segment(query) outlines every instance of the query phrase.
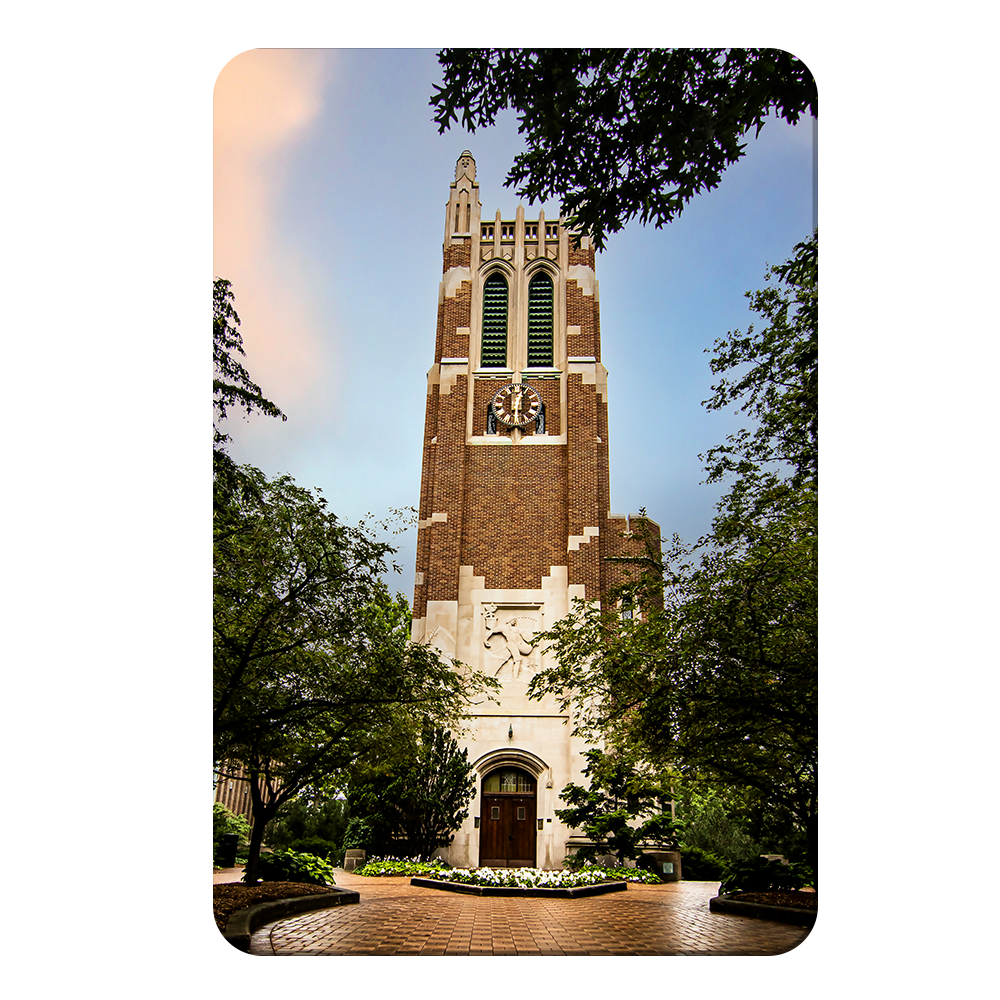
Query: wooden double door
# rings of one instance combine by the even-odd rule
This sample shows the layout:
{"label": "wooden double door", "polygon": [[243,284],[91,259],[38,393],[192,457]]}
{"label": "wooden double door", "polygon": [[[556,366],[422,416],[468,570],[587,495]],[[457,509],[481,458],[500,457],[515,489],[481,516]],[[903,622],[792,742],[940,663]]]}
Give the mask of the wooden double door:
{"label": "wooden double door", "polygon": [[479,865],[483,867],[534,867],[536,863],[537,816],[534,779],[525,772],[508,769],[498,775],[496,771],[484,779],[481,804]]}

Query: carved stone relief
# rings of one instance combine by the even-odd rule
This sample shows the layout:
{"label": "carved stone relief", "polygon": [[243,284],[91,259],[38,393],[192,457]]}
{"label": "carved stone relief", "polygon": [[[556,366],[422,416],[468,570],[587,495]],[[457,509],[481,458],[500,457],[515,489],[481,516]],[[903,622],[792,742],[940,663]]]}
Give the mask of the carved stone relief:
{"label": "carved stone relief", "polygon": [[493,674],[499,678],[502,674],[511,679],[518,679],[522,672],[534,674],[539,668],[539,655],[535,636],[539,630],[539,618],[523,614],[516,614],[509,610],[498,612],[496,604],[484,604],[482,610],[485,625],[484,646],[491,652],[495,666]]}

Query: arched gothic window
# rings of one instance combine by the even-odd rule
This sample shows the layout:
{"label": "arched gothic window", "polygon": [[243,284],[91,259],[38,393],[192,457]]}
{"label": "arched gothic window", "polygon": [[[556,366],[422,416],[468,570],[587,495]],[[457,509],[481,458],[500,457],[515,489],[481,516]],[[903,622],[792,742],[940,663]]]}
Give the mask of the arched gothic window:
{"label": "arched gothic window", "polygon": [[527,363],[529,367],[552,367],[553,360],[553,282],[546,272],[537,272],[529,282],[528,299],[528,346]]}
{"label": "arched gothic window", "polygon": [[531,775],[519,768],[506,768],[491,773],[483,780],[482,791],[487,794],[506,793],[535,793],[535,782]]}
{"label": "arched gothic window", "polygon": [[507,367],[507,339],[508,287],[506,279],[498,272],[492,272],[484,283],[483,293],[482,349],[480,363],[481,367]]}

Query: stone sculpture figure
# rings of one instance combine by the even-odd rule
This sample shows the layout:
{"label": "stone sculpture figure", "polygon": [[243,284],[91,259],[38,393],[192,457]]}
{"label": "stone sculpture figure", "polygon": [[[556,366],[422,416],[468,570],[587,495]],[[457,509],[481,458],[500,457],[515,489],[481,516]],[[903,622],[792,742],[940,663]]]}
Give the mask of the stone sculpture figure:
{"label": "stone sculpture figure", "polygon": [[483,611],[486,627],[484,646],[492,651],[491,640],[498,635],[502,636],[507,654],[496,667],[495,676],[499,676],[504,667],[510,664],[512,678],[517,679],[520,675],[522,669],[531,669],[533,665],[531,661],[536,645],[534,636],[538,623],[535,618],[525,616],[513,617],[502,623],[496,613],[496,605],[485,605]]}

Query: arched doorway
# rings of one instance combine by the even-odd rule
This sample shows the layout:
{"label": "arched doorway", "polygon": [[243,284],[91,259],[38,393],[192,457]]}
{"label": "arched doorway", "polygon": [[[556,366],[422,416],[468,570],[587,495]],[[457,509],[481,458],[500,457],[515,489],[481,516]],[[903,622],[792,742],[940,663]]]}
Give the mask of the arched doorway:
{"label": "arched doorway", "polygon": [[480,853],[479,866],[484,867],[534,867],[536,863],[536,784],[534,776],[520,768],[505,766],[486,774],[482,782],[480,833]]}

